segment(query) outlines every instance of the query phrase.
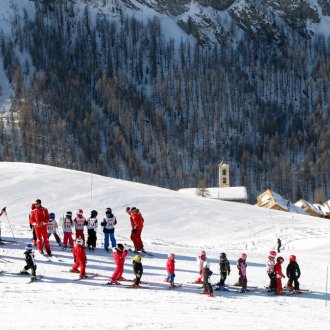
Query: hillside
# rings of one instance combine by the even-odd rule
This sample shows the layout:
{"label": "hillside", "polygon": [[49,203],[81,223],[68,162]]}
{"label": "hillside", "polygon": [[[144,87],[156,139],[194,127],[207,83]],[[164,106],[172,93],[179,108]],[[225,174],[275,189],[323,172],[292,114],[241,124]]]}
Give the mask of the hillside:
{"label": "hillside", "polygon": [[[32,164],[0,162],[0,178],[2,183],[0,202],[7,207],[9,219],[19,245],[9,244],[1,247],[0,260],[7,260],[11,263],[0,263],[0,273],[2,305],[0,319],[3,329],[43,329],[105,327],[111,324],[112,329],[203,329],[206,325],[211,328],[226,327],[241,329],[248,327],[255,329],[275,329],[284,327],[298,327],[302,329],[325,329],[330,321],[328,309],[325,305],[325,285],[326,267],[329,263],[329,220],[320,219],[261,209],[254,206],[210,200],[182,195],[175,191],[64,169]],[[31,232],[27,223],[30,204],[37,198],[41,198],[45,206],[59,217],[68,210],[84,209],[86,216],[92,208],[99,210],[101,220],[105,208],[111,206],[118,220],[116,235],[118,241],[129,243],[129,220],[125,210],[126,205],[139,207],[145,219],[145,227],[142,236],[146,244],[146,249],[154,254],[153,258],[143,258],[144,272],[143,280],[149,284],[146,289],[131,290],[121,287],[104,287],[114,268],[112,255],[107,254],[102,247],[102,234],[98,232],[98,244],[95,254],[88,253],[87,271],[99,273],[98,277],[75,282],[76,275],[63,272],[73,265],[71,253],[58,248],[51,239],[53,254],[63,260],[51,262],[37,254],[38,273],[44,276],[41,281],[27,285],[28,279],[15,274],[24,266],[23,253],[25,245],[30,241]],[[248,275],[249,285],[259,285],[259,290],[240,296],[234,292],[216,292],[216,299],[200,295],[197,287],[189,283],[197,276],[196,256],[201,248],[206,250],[213,271],[212,282],[218,281],[218,256],[220,251],[226,251],[233,270],[226,282],[233,283],[237,277],[235,261],[242,250],[248,254]],[[272,297],[266,294],[263,286],[267,284],[267,277],[264,266],[268,251],[273,248],[278,234],[281,238],[284,246],[283,255],[286,266],[289,255],[295,253],[302,271],[301,286],[311,288],[313,292],[305,295]],[[183,283],[183,287],[170,292],[164,282],[166,257],[170,251],[176,253],[176,283]],[[6,218],[1,217],[2,238],[12,239]],[[126,260],[124,276],[132,278],[131,262],[133,257],[130,253]]]}
{"label": "hillside", "polygon": [[2,0],[0,26],[0,160],[38,163],[65,167],[173,189],[196,187],[203,179],[210,186],[215,186],[217,179],[217,164],[223,159],[231,165],[232,185],[248,187],[251,203],[257,195],[268,187],[293,201],[302,197],[313,202],[322,202],[329,198],[329,102],[329,9],[327,1],[201,1],[120,1],[116,0],[60,1],[55,3],[48,1]]}

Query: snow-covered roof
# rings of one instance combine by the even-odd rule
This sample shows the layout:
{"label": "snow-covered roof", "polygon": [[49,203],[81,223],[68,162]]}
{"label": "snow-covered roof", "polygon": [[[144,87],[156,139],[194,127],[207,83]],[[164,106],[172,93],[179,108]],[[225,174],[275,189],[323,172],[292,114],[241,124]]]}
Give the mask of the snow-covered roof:
{"label": "snow-covered roof", "polygon": [[295,203],[295,205],[301,208],[301,207],[305,206],[311,210],[312,210],[322,216],[326,214],[325,213],[318,205],[314,204],[311,203],[305,200],[301,199]]}
{"label": "snow-covered roof", "polygon": [[[224,187],[222,188],[218,187],[214,187],[206,188],[209,195],[205,197],[209,198],[232,201],[239,200],[247,200],[247,192],[246,187],[240,186],[238,187]],[[196,195],[196,190],[199,188],[188,188],[184,189],[180,189],[179,192],[184,194],[191,195]]]}

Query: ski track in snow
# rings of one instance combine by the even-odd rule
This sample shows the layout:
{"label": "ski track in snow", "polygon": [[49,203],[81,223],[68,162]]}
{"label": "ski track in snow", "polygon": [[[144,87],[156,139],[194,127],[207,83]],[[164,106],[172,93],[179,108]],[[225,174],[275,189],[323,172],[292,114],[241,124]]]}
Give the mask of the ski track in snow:
{"label": "ski track in snow", "polygon": [[[329,263],[330,220],[322,219],[290,214],[272,211],[272,218],[268,211],[251,206],[184,196],[174,191],[93,175],[94,188],[91,195],[91,174],[32,164],[0,163],[0,179],[2,183],[0,202],[7,207],[9,219],[18,244],[0,245],[0,256],[11,263],[0,263],[0,289],[1,303],[0,323],[2,329],[79,329],[83,328],[140,329],[200,329],[204,328],[261,329],[327,329],[330,321],[329,306],[325,306],[325,291],[326,267]],[[16,275],[25,264],[23,252],[32,235],[27,223],[30,204],[38,197],[48,209],[55,212],[57,220],[64,212],[82,207],[87,215],[90,209],[98,209],[101,221],[105,207],[112,207],[118,220],[116,231],[117,242],[129,243],[130,225],[125,209],[126,205],[139,207],[145,219],[145,227],[142,236],[147,250],[153,253],[155,257],[143,257],[144,274],[142,280],[147,283],[147,289],[128,289],[123,286],[105,286],[114,269],[113,256],[104,251],[102,244],[102,233],[99,227],[97,249],[94,254],[87,252],[87,273],[97,273],[99,276],[78,281],[74,281],[79,275],[66,272],[73,264],[72,252],[59,248],[51,237],[52,253],[64,262],[50,261],[36,253],[37,275],[44,275],[40,281],[28,285],[29,277]],[[200,249],[205,249],[213,272],[212,283],[219,281],[218,256],[221,251],[226,252],[231,265],[231,273],[227,280],[230,285],[238,279],[238,273],[235,264],[240,252],[247,252],[247,269],[248,285],[258,285],[260,289],[246,294],[238,294],[232,291],[215,291],[216,299],[200,295],[200,286],[187,283],[194,281],[198,275],[196,257]],[[280,235],[284,248],[281,254],[285,258],[284,271],[290,254],[295,253],[302,272],[301,287],[311,289],[313,293],[290,296],[268,296],[263,288],[268,282],[265,265],[269,250],[275,247],[276,233]],[[167,255],[170,251],[176,253],[176,283],[184,283],[181,288],[170,290],[165,282]],[[6,218],[1,216],[1,231],[3,239],[12,239],[12,234]],[[128,254],[125,265],[124,277],[133,279],[132,263],[133,253]]]}

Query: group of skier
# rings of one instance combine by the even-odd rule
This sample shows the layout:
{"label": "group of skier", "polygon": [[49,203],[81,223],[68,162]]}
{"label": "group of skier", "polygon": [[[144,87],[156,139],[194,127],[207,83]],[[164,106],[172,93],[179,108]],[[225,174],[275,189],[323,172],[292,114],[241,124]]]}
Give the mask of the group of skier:
{"label": "group of skier", "polygon": [[[43,246],[50,257],[52,255],[48,238],[53,234],[58,245],[64,248],[68,247],[72,248],[74,263],[69,272],[79,273],[81,279],[86,277],[86,266],[87,260],[85,244],[89,251],[94,251],[97,239],[96,232],[98,225],[98,211],[92,210],[88,220],[84,217],[82,208],[77,210],[76,217],[72,220],[72,211],[67,211],[62,224],[64,237],[62,242],[57,232],[58,226],[54,213],[48,213],[47,209],[41,205],[41,200],[37,199],[32,205],[29,221],[34,233],[33,242],[26,245],[25,254],[26,264],[20,274],[28,274],[30,268],[32,272],[31,281],[35,280],[37,267],[34,257],[33,244],[37,246],[40,253],[44,255]],[[123,276],[125,260],[128,253],[128,247],[116,242],[115,233],[115,227],[117,220],[110,208],[106,208],[104,218],[101,223],[104,235],[104,249],[109,253],[110,241],[116,267],[108,283],[112,285],[124,280]],[[285,259],[280,256],[275,260],[277,253],[273,249],[268,256],[266,268],[269,279],[268,291],[277,294],[282,294],[282,280],[285,276],[282,271],[282,265]],[[130,218],[132,230],[130,236],[134,246],[134,253],[145,252],[141,236],[144,220],[139,210],[134,207],[127,207],[126,211]],[[211,281],[212,272],[205,251],[201,250],[197,257],[198,267],[198,277],[194,283],[203,285],[204,291],[200,293],[214,297]],[[288,278],[287,289],[297,293],[301,293],[298,280],[301,274],[295,255],[290,255],[286,273]],[[231,271],[230,264],[225,252],[221,252],[219,258],[220,279],[216,286],[215,290],[223,291],[228,289],[225,282]],[[239,276],[238,281],[233,285],[241,287],[240,292],[248,292],[247,283],[246,261],[247,257],[246,253],[241,253],[236,264]],[[166,264],[167,276],[165,280],[171,287],[175,288],[175,254],[170,252]],[[139,287],[143,271],[141,255],[136,254],[133,259],[133,269],[135,276],[133,287]],[[85,240],[84,229],[86,225],[88,233],[87,241]],[[75,231],[75,241],[72,236],[73,227]],[[6,208],[2,208],[1,213],[6,212]]]}
{"label": "group of skier", "polygon": [[[29,218],[29,223],[32,230],[33,228],[33,243],[38,249],[41,254],[44,254],[44,247],[48,255],[52,255],[49,243],[50,236],[53,235],[58,245],[64,248],[68,247],[72,249],[74,244],[73,233],[73,228],[75,231],[75,240],[81,238],[84,245],[86,244],[90,252],[94,251],[96,246],[97,237],[98,219],[97,220],[98,213],[95,209],[91,211],[90,217],[85,218],[82,209],[78,209],[74,218],[71,211],[67,211],[63,219],[62,225],[63,229],[63,243],[57,232],[58,228],[58,224],[55,218],[55,213],[48,213],[47,208],[43,207],[39,198],[31,205],[31,212]],[[141,238],[144,222],[143,216],[136,207],[127,207],[126,211],[130,217],[131,227],[131,239],[134,245],[135,252],[144,251],[144,246]],[[115,216],[112,212],[111,208],[106,208],[105,212],[105,216],[102,222],[100,223],[103,228],[104,240],[104,248],[108,253],[110,244],[114,249],[117,245],[115,234],[115,227],[117,220]],[[87,227],[87,242],[86,242],[84,232],[84,227]]]}

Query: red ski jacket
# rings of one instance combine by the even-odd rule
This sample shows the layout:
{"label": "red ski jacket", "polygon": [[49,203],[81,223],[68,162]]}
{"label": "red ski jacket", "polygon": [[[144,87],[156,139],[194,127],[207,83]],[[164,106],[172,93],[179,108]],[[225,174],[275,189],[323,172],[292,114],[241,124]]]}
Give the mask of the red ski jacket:
{"label": "red ski jacket", "polygon": [[76,244],[73,250],[73,255],[76,262],[81,262],[85,263],[86,259],[86,253],[84,247],[79,244]]}
{"label": "red ski jacket", "polygon": [[30,222],[31,225],[38,227],[40,227],[47,224],[49,221],[49,214],[47,209],[43,207],[37,207],[31,211]]}
{"label": "red ski jacket", "polygon": [[124,265],[126,256],[127,256],[128,252],[126,251],[121,252],[117,250],[114,250],[113,252],[114,258],[114,262],[118,267],[118,265],[120,266]]}
{"label": "red ski jacket", "polygon": [[175,260],[171,259],[168,259],[167,261],[166,270],[167,268],[167,273],[170,274],[174,274],[175,272]]}
{"label": "red ski jacket", "polygon": [[277,262],[274,267],[274,272],[276,276],[276,278],[285,278],[284,273],[283,275],[282,270],[281,263]]}
{"label": "red ski jacket", "polygon": [[135,212],[131,212],[130,215],[130,217],[132,228],[136,227],[137,228],[142,229],[144,224],[144,220],[141,213],[140,212],[136,213]]}

